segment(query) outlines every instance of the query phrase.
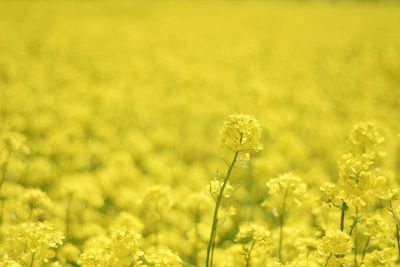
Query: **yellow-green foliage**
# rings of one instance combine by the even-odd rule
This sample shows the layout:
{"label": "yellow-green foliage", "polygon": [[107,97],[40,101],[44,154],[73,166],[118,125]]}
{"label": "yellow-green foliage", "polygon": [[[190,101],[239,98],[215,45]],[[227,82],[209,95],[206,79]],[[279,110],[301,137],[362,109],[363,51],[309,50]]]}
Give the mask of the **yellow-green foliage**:
{"label": "yellow-green foliage", "polygon": [[334,266],[395,266],[399,256],[396,235],[400,227],[398,194],[400,171],[400,5],[395,3],[218,1],[0,1],[0,265],[9,267],[76,266],[118,267],[127,266],[169,267],[180,266],[206,266],[207,249],[212,258],[210,266],[282,266],[293,267]]}

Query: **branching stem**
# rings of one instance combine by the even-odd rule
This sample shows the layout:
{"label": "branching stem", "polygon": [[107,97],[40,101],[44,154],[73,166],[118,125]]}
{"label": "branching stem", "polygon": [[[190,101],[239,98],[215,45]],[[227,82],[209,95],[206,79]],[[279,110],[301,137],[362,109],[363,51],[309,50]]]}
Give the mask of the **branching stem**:
{"label": "branching stem", "polygon": [[246,257],[246,267],[250,267],[251,265],[251,254],[253,249],[256,242],[256,240],[253,240],[253,242],[251,244]]}
{"label": "branching stem", "polygon": [[215,240],[217,232],[218,224],[218,214],[220,205],[224,195],[224,191],[227,184],[231,175],[233,168],[237,160],[240,151],[236,151],[234,155],[233,159],[229,167],[219,193],[216,199],[216,202],[213,216],[211,232],[210,231],[210,236],[207,248],[207,250],[206,267],[212,267],[213,265],[213,257],[215,246]]}

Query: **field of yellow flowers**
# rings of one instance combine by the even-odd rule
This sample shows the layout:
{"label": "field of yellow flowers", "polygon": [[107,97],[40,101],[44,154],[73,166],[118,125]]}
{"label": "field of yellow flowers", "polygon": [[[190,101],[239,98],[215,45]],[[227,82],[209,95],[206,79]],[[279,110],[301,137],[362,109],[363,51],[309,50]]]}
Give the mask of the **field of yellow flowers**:
{"label": "field of yellow flowers", "polygon": [[71,266],[94,267],[195,267],[353,267],[398,266],[400,251],[400,5],[395,3],[348,2],[176,1],[1,1],[0,6],[0,267],[48,267]]}

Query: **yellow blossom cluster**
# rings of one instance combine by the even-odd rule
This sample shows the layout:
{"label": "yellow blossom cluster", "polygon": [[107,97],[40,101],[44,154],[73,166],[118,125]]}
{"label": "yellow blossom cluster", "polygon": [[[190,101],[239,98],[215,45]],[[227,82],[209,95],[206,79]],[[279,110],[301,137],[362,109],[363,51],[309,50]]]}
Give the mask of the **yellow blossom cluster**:
{"label": "yellow blossom cluster", "polygon": [[235,151],[258,151],[262,150],[263,146],[260,142],[261,138],[261,128],[259,122],[253,117],[249,115],[239,114],[235,114],[229,116],[225,123],[223,128],[221,132],[222,138],[222,144],[231,150]]}

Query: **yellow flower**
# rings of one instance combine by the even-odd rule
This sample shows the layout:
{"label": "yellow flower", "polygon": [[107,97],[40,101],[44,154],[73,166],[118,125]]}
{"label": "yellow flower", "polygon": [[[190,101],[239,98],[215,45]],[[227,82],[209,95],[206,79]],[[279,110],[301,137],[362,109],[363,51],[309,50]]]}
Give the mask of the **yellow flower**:
{"label": "yellow flower", "polygon": [[146,260],[154,267],[181,267],[183,263],[179,256],[170,250],[166,248],[158,248],[156,251],[150,254],[145,256]]}
{"label": "yellow flower", "polygon": [[336,184],[331,183],[327,183],[323,185],[320,188],[322,194],[321,198],[322,200],[323,201],[327,203],[331,203],[336,206],[340,206],[345,198],[345,195],[341,187]]}
{"label": "yellow flower", "polygon": [[124,228],[122,228],[115,231],[111,234],[111,241],[103,248],[98,248],[90,249],[81,254],[79,259],[78,264],[84,267],[107,266],[123,267],[124,266],[140,266],[142,262],[141,262],[140,258],[143,254],[142,250],[139,248],[141,236],[135,232]]}
{"label": "yellow flower", "polygon": [[361,123],[354,125],[351,132],[350,131],[349,141],[358,148],[361,153],[372,152],[379,152],[378,147],[383,143],[384,139],[382,135],[378,132],[374,123],[370,122],[361,122]]}
{"label": "yellow flower", "polygon": [[395,263],[397,258],[396,249],[395,247],[388,247],[381,250],[375,250],[370,253],[367,254],[365,260],[365,266],[383,267],[394,266],[392,267],[397,266]]}
{"label": "yellow flower", "polygon": [[139,248],[141,236],[135,232],[131,230],[127,230],[125,227],[113,232],[111,235],[111,243],[107,246],[107,250],[111,256],[111,266],[131,266],[131,264],[137,264],[139,261],[139,256],[143,255],[143,252]]}
{"label": "yellow flower", "polygon": [[288,198],[292,201],[298,206],[301,206],[301,200],[306,194],[307,184],[303,182],[301,178],[296,175],[292,173],[286,173],[281,175],[277,178],[270,179],[266,184],[269,190],[269,198],[265,200],[262,204],[262,206],[267,207],[274,209],[281,206],[282,200]]}
{"label": "yellow flower", "polygon": [[55,256],[54,249],[62,245],[64,237],[61,231],[57,230],[48,222],[38,222],[36,223],[24,223],[15,227],[10,234],[6,241],[8,246],[6,254],[9,258],[18,261],[22,261],[28,265],[32,262],[44,263]]}
{"label": "yellow flower", "polygon": [[236,236],[235,241],[243,243],[247,243],[253,241],[255,241],[258,246],[265,245],[270,236],[270,232],[266,230],[263,226],[253,223],[245,223],[241,225],[240,224],[238,233]]}
{"label": "yellow flower", "polygon": [[350,238],[347,234],[339,230],[335,230],[337,231],[328,231],[322,239],[319,248],[320,252],[321,252],[328,255],[331,254],[345,254],[350,252],[351,246],[350,241],[349,243]]}
{"label": "yellow flower", "polygon": [[95,248],[97,249],[90,249],[81,254],[78,261],[79,266],[86,267],[94,267],[101,266],[102,262],[105,266],[106,260],[104,259],[105,255],[105,253],[103,249]]}
{"label": "yellow flower", "polygon": [[[214,179],[209,182],[208,189],[207,189],[214,198],[215,200],[220,193],[223,183],[223,181],[216,179]],[[228,181],[225,187],[223,195],[223,198],[229,198],[233,192],[234,190],[233,186]]]}
{"label": "yellow flower", "polygon": [[357,156],[351,153],[348,153],[343,156],[341,161],[338,162],[339,183],[346,195],[346,200],[351,203],[354,203],[358,206],[362,206],[366,205],[365,198],[375,193],[376,189],[379,189],[379,184],[383,184],[386,182],[386,178],[380,174],[379,169],[374,169],[372,160],[367,153],[360,156]]}
{"label": "yellow flower", "polygon": [[260,142],[261,140],[261,128],[259,123],[254,117],[250,115],[238,114],[233,114],[228,117],[224,124],[222,131],[221,130],[222,139],[221,141],[223,145],[234,151],[252,151],[256,152],[264,149]]}
{"label": "yellow flower", "polygon": [[0,261],[0,266],[3,267],[23,267],[23,265],[22,265],[16,261],[8,259],[3,259],[1,260]]}

